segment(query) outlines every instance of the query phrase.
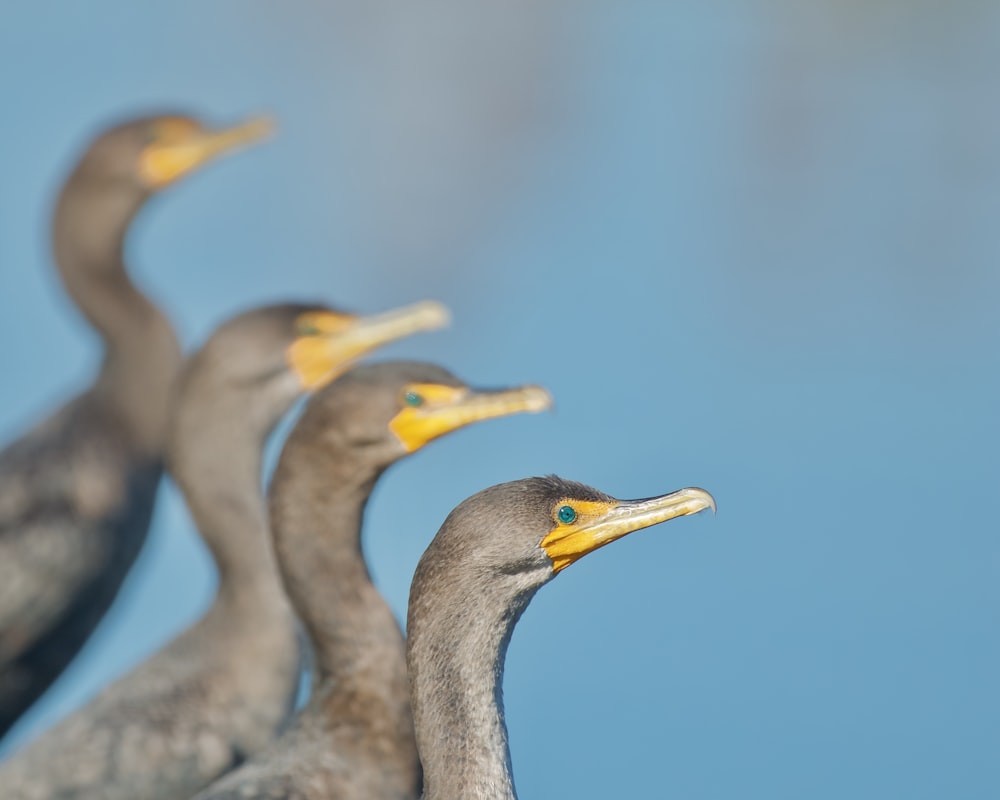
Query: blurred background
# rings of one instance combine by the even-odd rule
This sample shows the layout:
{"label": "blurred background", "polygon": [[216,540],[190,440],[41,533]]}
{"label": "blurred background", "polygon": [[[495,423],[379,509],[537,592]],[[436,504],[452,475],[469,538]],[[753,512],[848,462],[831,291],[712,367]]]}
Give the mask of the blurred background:
{"label": "blurred background", "polygon": [[[715,493],[720,512],[639,533],[580,562],[539,593],[514,633],[504,687],[515,775],[521,797],[994,798],[1000,796],[1000,540],[996,518],[1000,339],[1000,5],[978,1],[612,3],[524,0],[503,3],[182,1],[169,5],[97,0],[87,4],[8,4],[0,30],[3,174],[0,191],[0,440],[7,442],[85,383],[97,365],[97,344],[60,291],[48,247],[48,219],[56,190],[89,137],[109,123],[147,110],[184,109],[221,123],[266,110],[280,122],[274,141],[210,167],[156,198],[136,224],[127,253],[135,276],[165,308],[189,347],[237,310],[282,298],[317,298],[366,312],[431,297],[452,307],[453,329],[398,344],[386,356],[435,360],[476,384],[544,382],[557,398],[554,414],[490,422],[437,443],[387,473],[369,507],[366,540],[375,578],[402,619],[414,564],[451,507],[491,483],[552,471],[629,498],[700,484]],[[118,602],[77,661],[7,742],[8,751],[70,711],[197,618],[213,596],[214,573],[173,484],[164,485],[151,539]]]}

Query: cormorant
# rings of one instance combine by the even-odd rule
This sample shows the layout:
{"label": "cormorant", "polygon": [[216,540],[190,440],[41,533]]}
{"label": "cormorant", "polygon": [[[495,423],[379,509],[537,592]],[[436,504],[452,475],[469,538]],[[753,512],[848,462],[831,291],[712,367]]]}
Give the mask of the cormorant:
{"label": "cormorant", "polygon": [[288,594],[309,635],[315,657],[312,695],[308,704],[275,742],[197,796],[196,800],[266,800],[277,797],[304,800],[416,800],[420,794],[420,772],[410,711],[403,636],[390,609],[371,581],[361,549],[362,519],[366,503],[379,477],[389,466],[439,436],[481,420],[550,407],[550,396],[539,387],[484,391],[473,390],[437,365],[410,362],[391,362],[356,367],[313,397],[285,445],[270,488],[271,531]]}
{"label": "cormorant", "polygon": [[130,280],[124,263],[123,246],[131,221],[150,196],[216,156],[256,140],[266,133],[270,124],[258,119],[229,129],[211,130],[187,116],[160,116],[134,120],[105,132],[89,146],[63,187],[56,206],[52,233],[55,260],[66,291],[104,343],[104,360],[94,385],[0,453],[0,738],[70,663],[113,601],[146,536],[162,467],[162,453],[172,387],[182,365],[181,350],[167,318]]}
{"label": "cormorant", "polygon": [[514,626],[538,589],[575,560],[633,531],[716,506],[705,490],[689,488],[665,496],[623,502],[587,486],[554,477],[531,478],[493,486],[467,499],[451,512],[420,560],[411,585],[408,613],[407,661],[418,750],[423,769],[424,800],[513,800],[515,795],[501,695],[505,654]]}

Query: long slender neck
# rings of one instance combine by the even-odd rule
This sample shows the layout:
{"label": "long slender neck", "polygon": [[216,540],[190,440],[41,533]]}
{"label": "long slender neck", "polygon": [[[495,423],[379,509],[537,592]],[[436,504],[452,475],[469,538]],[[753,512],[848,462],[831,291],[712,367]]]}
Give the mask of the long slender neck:
{"label": "long slender neck", "polygon": [[502,700],[502,680],[506,651],[514,625],[527,604],[530,594],[524,593],[511,605],[487,587],[448,585],[452,577],[443,570],[423,578],[428,591],[411,597],[408,630],[408,663],[418,748],[424,771],[424,800],[448,800],[459,797],[471,800],[514,800],[515,796]]}
{"label": "long slender neck", "polygon": [[265,624],[269,620],[284,621],[290,613],[280,580],[271,544],[261,482],[262,451],[269,429],[254,431],[254,422],[238,409],[226,407],[224,392],[206,392],[198,398],[183,397],[171,439],[170,456],[171,471],[181,488],[198,529],[214,557],[219,571],[219,589],[216,604],[226,616],[231,612],[253,624]]}
{"label": "long slender neck", "polygon": [[292,435],[276,471],[271,492],[273,533],[287,592],[310,637],[316,659],[314,690],[332,714],[351,714],[348,698],[366,695],[366,703],[379,706],[378,714],[369,707],[357,722],[367,727],[379,726],[385,730],[385,736],[406,741],[412,750],[412,717],[410,713],[403,636],[391,609],[371,582],[362,551],[361,534],[365,504],[382,469],[365,464],[349,449],[325,441],[318,449],[312,437]]}
{"label": "long slender neck", "polygon": [[94,390],[107,400],[130,430],[139,447],[149,455],[159,455],[165,438],[171,392],[181,367],[181,349],[166,316],[129,280],[122,253],[128,228],[143,199],[138,194],[123,187],[96,187],[74,174],[58,199],[53,226],[54,255],[64,286],[78,308],[102,338],[105,346],[104,362]]}

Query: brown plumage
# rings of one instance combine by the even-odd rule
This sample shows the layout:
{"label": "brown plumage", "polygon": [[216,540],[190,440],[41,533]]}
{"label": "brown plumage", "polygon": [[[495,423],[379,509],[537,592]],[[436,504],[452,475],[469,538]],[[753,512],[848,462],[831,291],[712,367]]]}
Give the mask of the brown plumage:
{"label": "brown plumage", "polygon": [[[123,259],[124,241],[133,218],[153,193],[211,157],[261,133],[259,123],[213,134],[188,117],[162,116],[134,120],[103,133],[85,152],[63,188],[56,205],[52,234],[55,259],[66,291],[104,343],[104,361],[94,385],[0,454],[0,737],[45,690],[74,657],[110,605],[145,539],[159,479],[170,394],[181,365],[181,351],[167,318],[129,279]],[[186,154],[183,162],[169,163],[179,150]]]}
{"label": "brown plumage", "polygon": [[289,713],[300,670],[294,621],[274,563],[260,481],[263,444],[274,426],[302,392],[322,386],[360,355],[398,337],[442,324],[441,308],[428,304],[366,319],[308,306],[276,306],[247,313],[221,327],[191,360],[180,381],[168,443],[168,465],[219,568],[219,593],[202,619],[90,703],[0,766],[4,800],[137,800],[185,799],[262,747],[272,738]]}
{"label": "brown plumage", "polygon": [[289,596],[309,635],[315,655],[313,697],[286,732],[262,752],[198,796],[196,800],[411,800],[420,795],[420,769],[414,740],[402,634],[390,609],[371,582],[364,560],[361,539],[363,513],[371,491],[385,469],[435,437],[485,419],[548,407],[549,395],[537,387],[495,391],[473,391],[448,372],[431,364],[393,362],[355,368],[313,398],[284,447],[270,490],[272,533]]}

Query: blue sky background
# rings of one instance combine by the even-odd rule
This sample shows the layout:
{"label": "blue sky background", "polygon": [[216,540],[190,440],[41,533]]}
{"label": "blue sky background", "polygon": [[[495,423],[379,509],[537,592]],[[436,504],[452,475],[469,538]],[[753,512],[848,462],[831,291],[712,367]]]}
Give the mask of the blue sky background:
{"label": "blue sky background", "polygon": [[[435,444],[388,472],[371,503],[366,543],[376,580],[402,618],[414,564],[449,509],[489,483],[553,471],[629,498],[700,484],[715,493],[720,512],[637,534],[582,561],[540,592],[515,632],[504,689],[516,779],[521,797],[996,798],[1000,792],[1000,540],[996,518],[1000,339],[1000,104],[1000,6],[983,2],[725,2],[720,4],[513,2],[486,9],[448,0],[415,6],[396,0],[368,3],[179,2],[169,6],[98,0],[85,5],[10,4],[0,27],[3,177],[0,186],[0,438],[7,441],[85,382],[96,366],[96,343],[59,292],[46,245],[52,195],[85,139],[105,122],[154,108],[187,108],[218,122],[268,110],[282,127],[274,141],[209,168],[151,203],[128,244],[135,275],[161,302],[190,346],[236,310],[282,298],[320,298],[367,312],[430,297],[452,307],[453,329],[396,345],[386,355],[434,359],[473,383],[544,382],[557,398],[554,414],[488,423]],[[195,619],[212,597],[214,574],[172,484],[164,486],[150,542],[113,611],[72,668],[13,736],[8,749],[68,712]]]}

